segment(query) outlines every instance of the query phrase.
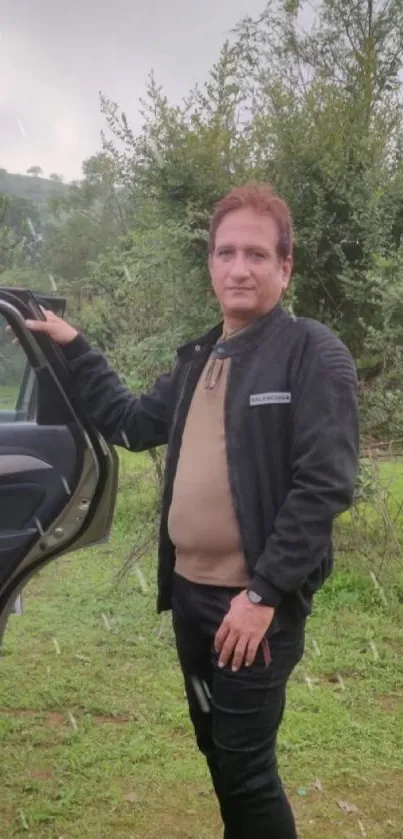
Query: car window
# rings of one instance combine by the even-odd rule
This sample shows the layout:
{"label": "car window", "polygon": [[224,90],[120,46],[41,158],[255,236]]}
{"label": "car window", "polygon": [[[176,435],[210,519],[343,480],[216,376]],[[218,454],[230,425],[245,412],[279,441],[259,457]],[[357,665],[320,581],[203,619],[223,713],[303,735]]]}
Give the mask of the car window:
{"label": "car window", "polygon": [[6,330],[8,324],[4,316],[0,313],[0,422],[15,421],[26,421],[32,418],[29,411],[32,404],[32,391],[36,376],[30,366],[24,351],[19,345],[14,345],[9,334]]}

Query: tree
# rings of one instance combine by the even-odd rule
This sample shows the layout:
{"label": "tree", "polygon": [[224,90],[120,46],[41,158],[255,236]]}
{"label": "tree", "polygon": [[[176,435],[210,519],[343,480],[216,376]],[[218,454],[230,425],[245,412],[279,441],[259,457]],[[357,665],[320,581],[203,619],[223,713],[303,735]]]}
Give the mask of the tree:
{"label": "tree", "polygon": [[116,172],[111,162],[101,153],[83,161],[83,179],[70,185],[64,190],[48,199],[51,218],[45,228],[44,235],[45,239],[42,254],[43,263],[61,291],[67,295],[71,312],[75,314],[81,310],[85,296],[85,278],[88,273],[90,263],[98,259],[122,235],[128,231],[128,203],[126,194],[117,182]]}
{"label": "tree", "polygon": [[43,171],[40,166],[32,166],[27,170],[27,174],[31,175],[33,177],[38,177],[43,174]]}
{"label": "tree", "polygon": [[195,86],[181,106],[172,106],[152,75],[148,79],[146,99],[141,102],[143,128],[136,137],[119,105],[101,94],[101,108],[107,124],[100,153],[83,162],[83,178],[51,199],[52,219],[46,230],[42,258],[87,330],[135,384],[148,381],[182,338],[195,334],[217,315],[206,268],[207,227],[212,205],[231,185],[251,179],[270,181],[291,205],[296,225],[295,268],[291,296],[295,313],[320,319],[336,330],[352,350],[364,378],[373,369],[389,370],[402,319],[392,316],[401,292],[403,212],[403,113],[399,76],[402,66],[403,0],[360,0],[352,6],[349,0],[322,0],[310,31],[302,31],[298,17],[308,4],[294,0],[271,0],[257,21],[247,18],[236,27],[204,84]]}
{"label": "tree", "polygon": [[192,240],[192,231],[181,223],[161,218],[156,204],[151,201],[148,207],[144,205],[136,227],[90,265],[88,273],[82,284],[84,292],[81,302],[80,319],[87,333],[112,359],[119,369],[123,371],[134,388],[145,388],[163,368],[171,365],[176,347],[207,327],[211,320],[219,317],[204,271],[200,276],[200,270],[189,256],[188,247]]}
{"label": "tree", "polygon": [[297,230],[294,295],[294,308],[299,313],[318,317],[337,330],[358,357],[364,352],[368,327],[378,324],[379,310],[373,292],[373,272],[378,256],[394,249],[400,240],[402,204],[398,186],[402,178],[401,147],[402,107],[399,78],[402,62],[403,2],[398,0],[381,3],[363,0],[352,5],[348,0],[322,0],[310,32],[301,32],[297,15],[308,3],[270,2],[258,21],[245,20],[236,28],[238,68],[250,106],[250,138],[259,176],[273,181],[292,206]]}
{"label": "tree", "polygon": [[40,215],[36,206],[30,200],[14,197],[0,193],[0,270],[22,265],[33,266],[38,262],[41,239],[41,226]]}
{"label": "tree", "polygon": [[41,263],[40,217],[37,208],[28,200],[9,196],[0,193],[0,285],[5,286],[17,286],[26,287],[36,290],[44,290],[49,289],[49,278]]}
{"label": "tree", "polygon": [[0,194],[0,277],[6,269],[11,267],[16,263],[20,241],[17,235],[7,224],[7,213],[9,200],[7,195]]}

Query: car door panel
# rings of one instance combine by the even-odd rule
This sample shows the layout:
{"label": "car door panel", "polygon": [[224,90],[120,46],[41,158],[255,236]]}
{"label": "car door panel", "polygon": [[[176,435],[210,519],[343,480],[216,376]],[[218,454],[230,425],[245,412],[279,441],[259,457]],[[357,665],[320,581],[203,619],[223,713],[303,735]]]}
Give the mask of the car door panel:
{"label": "car door panel", "polygon": [[53,468],[51,465],[31,455],[25,455],[18,453],[0,453],[0,478],[2,477],[45,469]]}
{"label": "car door panel", "polygon": [[0,487],[0,513],[3,525],[0,525],[0,550],[3,534],[16,533],[27,527],[30,520],[32,520],[43,503],[46,496],[46,492],[43,486],[39,483],[32,481],[21,481],[17,482],[8,482]]}
{"label": "car door panel", "polygon": [[[35,423],[15,423],[10,426],[5,424],[0,431],[0,549],[2,548],[3,538],[13,532],[21,532],[22,528],[46,531],[68,495],[75,491],[75,478],[78,468],[76,445],[68,428],[47,426],[38,427]],[[5,568],[0,566],[0,586],[4,580]],[[5,446],[1,443],[2,439],[7,439],[11,445]],[[14,559],[14,563],[18,564],[19,559],[18,554]],[[24,548],[23,541],[20,546],[21,553]],[[11,568],[7,565],[7,575]]]}
{"label": "car door panel", "polygon": [[19,593],[30,577],[50,561],[65,553],[100,541],[107,537],[112,521],[117,485],[117,458],[113,449],[106,445],[85,414],[60,351],[47,336],[30,333],[25,326],[24,318],[41,317],[37,301],[27,290],[0,289],[0,316],[6,319],[18,338],[27,360],[15,411],[0,411],[0,520],[0,642],[8,616]]}

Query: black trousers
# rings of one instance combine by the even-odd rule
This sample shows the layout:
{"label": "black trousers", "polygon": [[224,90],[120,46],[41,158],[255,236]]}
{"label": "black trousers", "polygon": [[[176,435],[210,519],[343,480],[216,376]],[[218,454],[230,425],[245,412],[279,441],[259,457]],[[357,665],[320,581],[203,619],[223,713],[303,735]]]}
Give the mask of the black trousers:
{"label": "black trousers", "polygon": [[296,839],[297,835],[293,815],[277,771],[276,752],[276,737],[284,712],[287,681],[294,667],[302,657],[304,646],[304,623],[267,634],[272,661],[268,664],[262,648],[253,665],[233,673],[230,666],[220,669],[214,647],[214,636],[229,608],[231,599],[240,590],[193,584],[175,574],[173,601],[173,622],[179,659],[183,673],[190,714],[199,748],[207,760],[225,828],[224,839]]}

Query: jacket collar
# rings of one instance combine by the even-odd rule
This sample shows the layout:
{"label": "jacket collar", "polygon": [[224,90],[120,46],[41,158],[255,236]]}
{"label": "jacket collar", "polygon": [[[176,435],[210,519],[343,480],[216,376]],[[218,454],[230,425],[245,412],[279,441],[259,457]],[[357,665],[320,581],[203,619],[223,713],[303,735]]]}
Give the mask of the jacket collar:
{"label": "jacket collar", "polygon": [[223,334],[223,321],[196,340],[180,346],[177,350],[178,359],[185,361],[190,361],[195,358],[209,354],[214,350],[218,357],[222,358],[231,357],[255,346],[264,332],[276,326],[276,330],[293,317],[279,304],[269,312],[255,320],[238,334],[217,343]]}

